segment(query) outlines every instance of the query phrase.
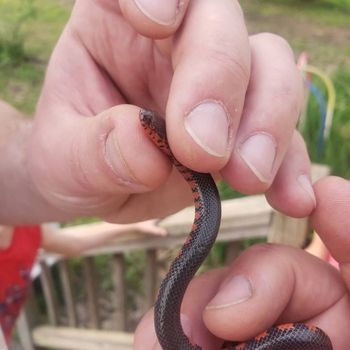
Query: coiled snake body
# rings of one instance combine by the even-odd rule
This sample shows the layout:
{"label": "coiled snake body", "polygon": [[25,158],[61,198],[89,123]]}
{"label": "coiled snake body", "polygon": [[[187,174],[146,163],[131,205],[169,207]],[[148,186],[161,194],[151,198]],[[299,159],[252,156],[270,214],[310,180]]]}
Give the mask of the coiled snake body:
{"label": "coiled snake body", "polygon": [[[161,285],[155,307],[155,325],[157,336],[163,350],[204,350],[204,348],[191,343],[182,330],[180,315],[181,303],[188,285],[202,263],[209,253],[216,239],[220,224],[221,216],[221,204],[216,185],[210,174],[199,173],[191,170],[179,163],[173,155],[167,141],[164,120],[151,111],[141,110],[140,115],[141,124],[150,138],[167,156],[188,183],[192,191],[195,208],[195,217],[191,231],[179,254],[172,263],[170,269]],[[332,345],[330,339],[322,330],[316,327],[301,323],[293,323],[273,327],[254,338],[244,343],[225,342],[222,349],[231,350],[332,350]]]}

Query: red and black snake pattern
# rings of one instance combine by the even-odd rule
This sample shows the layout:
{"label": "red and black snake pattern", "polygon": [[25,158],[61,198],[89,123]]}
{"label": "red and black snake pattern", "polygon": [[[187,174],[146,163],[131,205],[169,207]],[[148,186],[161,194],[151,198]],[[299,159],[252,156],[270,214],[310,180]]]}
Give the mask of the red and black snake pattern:
{"label": "red and black snake pattern", "polygon": [[[195,217],[191,231],[179,254],[172,263],[170,269],[161,285],[155,307],[155,323],[156,333],[163,350],[204,350],[204,348],[191,343],[182,330],[180,315],[181,303],[188,285],[202,263],[209,253],[216,239],[221,219],[221,204],[216,185],[210,174],[199,173],[189,169],[177,161],[171,151],[167,140],[164,120],[151,111],[141,110],[140,115],[141,124],[150,138],[167,156],[188,183],[192,191],[195,208]],[[300,323],[292,323],[272,327],[256,337],[243,343],[226,341],[221,349],[232,350],[332,350],[332,345],[330,339],[322,330],[316,327]]]}

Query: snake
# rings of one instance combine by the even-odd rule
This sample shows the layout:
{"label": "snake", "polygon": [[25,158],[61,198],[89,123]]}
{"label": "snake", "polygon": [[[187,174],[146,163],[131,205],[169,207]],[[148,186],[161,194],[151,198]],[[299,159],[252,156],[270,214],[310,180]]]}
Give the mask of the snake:
{"label": "snake", "polygon": [[[169,159],[189,185],[192,192],[195,213],[191,231],[176,257],[171,264],[169,270],[161,284],[156,301],[154,311],[154,321],[157,338],[163,350],[210,350],[193,343],[185,334],[181,325],[180,310],[186,289],[210,251],[216,240],[221,220],[221,201],[215,181],[210,174],[193,171],[179,162],[171,152],[166,133],[166,125],[164,119],[152,110],[141,109],[139,114],[141,126],[148,137]],[[224,341],[221,349],[230,350],[333,350],[331,341],[325,332],[318,327],[304,323],[288,323],[273,326],[255,337],[244,342]]]}

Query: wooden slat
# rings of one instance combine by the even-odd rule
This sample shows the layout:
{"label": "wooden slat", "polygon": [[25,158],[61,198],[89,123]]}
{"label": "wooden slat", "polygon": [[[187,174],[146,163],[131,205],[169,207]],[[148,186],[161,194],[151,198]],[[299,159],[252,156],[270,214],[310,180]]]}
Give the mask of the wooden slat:
{"label": "wooden slat", "polygon": [[[251,238],[266,237],[269,228],[271,216],[273,211],[263,195],[255,195],[236,199],[226,200],[222,202],[222,218],[221,227],[217,241],[236,241]],[[116,253],[123,253],[134,250],[145,249],[169,248],[182,243],[189,231],[193,220],[193,207],[189,207],[177,213],[166,218],[160,222],[160,225],[166,228],[170,234],[165,237],[154,237],[136,232],[132,231],[124,235],[118,235],[114,240],[103,246],[89,250],[83,253],[84,256],[93,256]],[[87,234],[92,231],[97,232],[109,232],[115,230],[115,225],[103,222],[62,228],[67,233],[74,231],[81,231]],[[312,173],[313,181],[328,174],[330,168],[324,165],[312,164]]]}
{"label": "wooden slat", "polygon": [[70,269],[67,260],[61,260],[58,264],[61,282],[62,283],[63,293],[67,314],[68,321],[68,325],[72,327],[77,327],[77,315],[75,307],[74,297],[73,292]]}
{"label": "wooden slat", "polygon": [[96,328],[96,329],[100,328],[100,321],[98,309],[98,299],[96,279],[96,275],[94,265],[94,261],[93,257],[87,257],[83,259],[84,275],[86,285],[87,301],[87,305],[89,316],[89,327],[92,328]]}
{"label": "wooden slat", "polygon": [[114,296],[114,305],[115,309],[114,316],[114,326],[116,330],[124,331],[126,328],[127,319],[126,306],[126,296],[125,273],[125,265],[124,258],[123,254],[118,253],[113,255],[111,262],[112,266],[112,278],[114,289],[113,298]]}
{"label": "wooden slat", "polygon": [[[236,241],[251,238],[266,237],[270,222],[272,210],[263,195],[257,195],[236,199],[222,201],[222,218],[221,227],[217,241]],[[159,223],[162,227],[166,228],[169,233],[166,237],[156,237],[135,232],[131,232],[124,235],[119,235],[107,244],[84,252],[81,256],[94,256],[117,253],[124,253],[137,250],[149,249],[170,248],[183,243],[190,230],[193,221],[194,213],[193,207],[188,207],[173,215],[166,218]],[[114,229],[113,224],[101,223],[95,223],[64,228],[60,229],[68,233],[74,231],[85,231],[87,235],[92,229],[96,232],[106,232]],[[52,255],[45,252],[44,257]]]}
{"label": "wooden slat", "polygon": [[154,304],[155,298],[157,291],[158,284],[157,251],[156,249],[148,249],[146,252],[146,259],[144,269],[144,274],[143,278],[144,284],[144,311],[149,310]]}
{"label": "wooden slat", "polygon": [[329,175],[331,171],[331,169],[328,165],[313,163],[311,167],[311,171],[312,181],[314,182],[324,177]]}
{"label": "wooden slat", "polygon": [[49,323],[54,326],[58,325],[58,316],[57,297],[53,285],[52,275],[50,269],[47,265],[45,261],[41,261],[40,264],[41,269],[40,278],[43,290],[48,313]]}
{"label": "wooden slat", "polygon": [[27,298],[26,302],[17,320],[16,329],[18,336],[20,344],[23,350],[34,350],[34,346],[32,338],[31,330],[38,324],[39,318],[40,313],[35,299],[35,295],[32,283],[28,287]]}
{"label": "wooden slat", "polygon": [[[222,201],[222,218],[219,236],[218,239],[220,241],[239,240],[247,236],[254,236],[256,233],[259,237],[263,235],[263,233],[257,233],[256,228],[260,229],[262,227],[269,224],[270,216],[272,210],[264,196],[260,195]],[[187,235],[191,227],[194,216],[194,211],[193,207],[189,207],[166,218],[159,223],[163,226],[170,232],[170,236],[183,235]]]}
{"label": "wooden slat", "polygon": [[4,335],[2,330],[0,327],[0,349],[3,350],[8,350],[8,349]]}
{"label": "wooden slat", "polygon": [[308,230],[308,220],[304,219],[292,218],[279,213],[276,213],[273,217],[271,225],[271,229],[268,236],[268,242],[272,243],[285,244],[290,245],[296,247],[303,247],[307,236]]}
{"label": "wooden slat", "polygon": [[232,241],[234,242],[229,242],[227,248],[226,260],[226,264],[229,264],[237,258],[239,254],[241,246],[240,247],[240,242]]}
{"label": "wooden slat", "polygon": [[58,350],[106,350],[132,350],[133,338],[133,334],[113,331],[93,330],[62,327],[41,326],[33,330],[33,335],[34,341],[36,345],[45,348],[50,348]]}
{"label": "wooden slat", "polygon": [[[23,350],[34,350],[34,346],[30,327],[30,323],[24,310],[22,310],[17,320],[16,328],[18,336],[21,346]],[[1,340],[0,343],[0,349],[3,350],[1,346]]]}
{"label": "wooden slat", "polygon": [[26,314],[26,317],[31,326],[37,325],[39,321],[39,317],[40,313],[37,301],[37,297],[32,284],[31,283],[28,287],[26,303],[22,309]]}
{"label": "wooden slat", "polygon": [[[220,232],[217,241],[235,241],[253,238],[266,237],[270,225],[271,215],[273,211],[263,195],[256,195],[235,199],[222,201],[222,219]],[[189,207],[177,213],[166,218],[160,222],[160,225],[166,228],[170,234],[165,237],[154,237],[136,232],[130,232],[124,235],[119,235],[112,241],[109,244],[84,252],[83,256],[93,256],[116,253],[122,253],[142,249],[146,249],[169,248],[182,243],[189,231],[193,220],[193,207]],[[115,230],[115,225],[102,222],[63,228],[61,229],[67,233],[74,231],[82,231],[87,234],[91,231],[109,232]],[[330,168],[324,165],[312,164],[312,173],[313,181],[328,174]]]}

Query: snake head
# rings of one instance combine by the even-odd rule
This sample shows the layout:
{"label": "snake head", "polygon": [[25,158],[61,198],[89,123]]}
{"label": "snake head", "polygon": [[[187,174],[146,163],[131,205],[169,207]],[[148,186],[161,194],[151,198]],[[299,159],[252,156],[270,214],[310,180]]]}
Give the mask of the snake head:
{"label": "snake head", "polygon": [[166,127],[164,119],[155,112],[149,110],[141,109],[139,115],[140,121],[142,126],[154,144],[166,154],[169,156],[172,156],[168,143],[166,133]]}
{"label": "snake head", "polygon": [[160,137],[164,138],[165,135],[166,137],[166,131],[165,122],[163,118],[159,116],[156,112],[149,110],[141,109],[140,112],[140,119],[142,127],[147,130],[151,130],[157,133]]}
{"label": "snake head", "polygon": [[166,140],[166,128],[164,119],[159,116],[156,112],[148,110],[142,109],[140,111],[140,119],[142,127],[143,127],[150,136],[153,141],[157,143],[157,139]]}

